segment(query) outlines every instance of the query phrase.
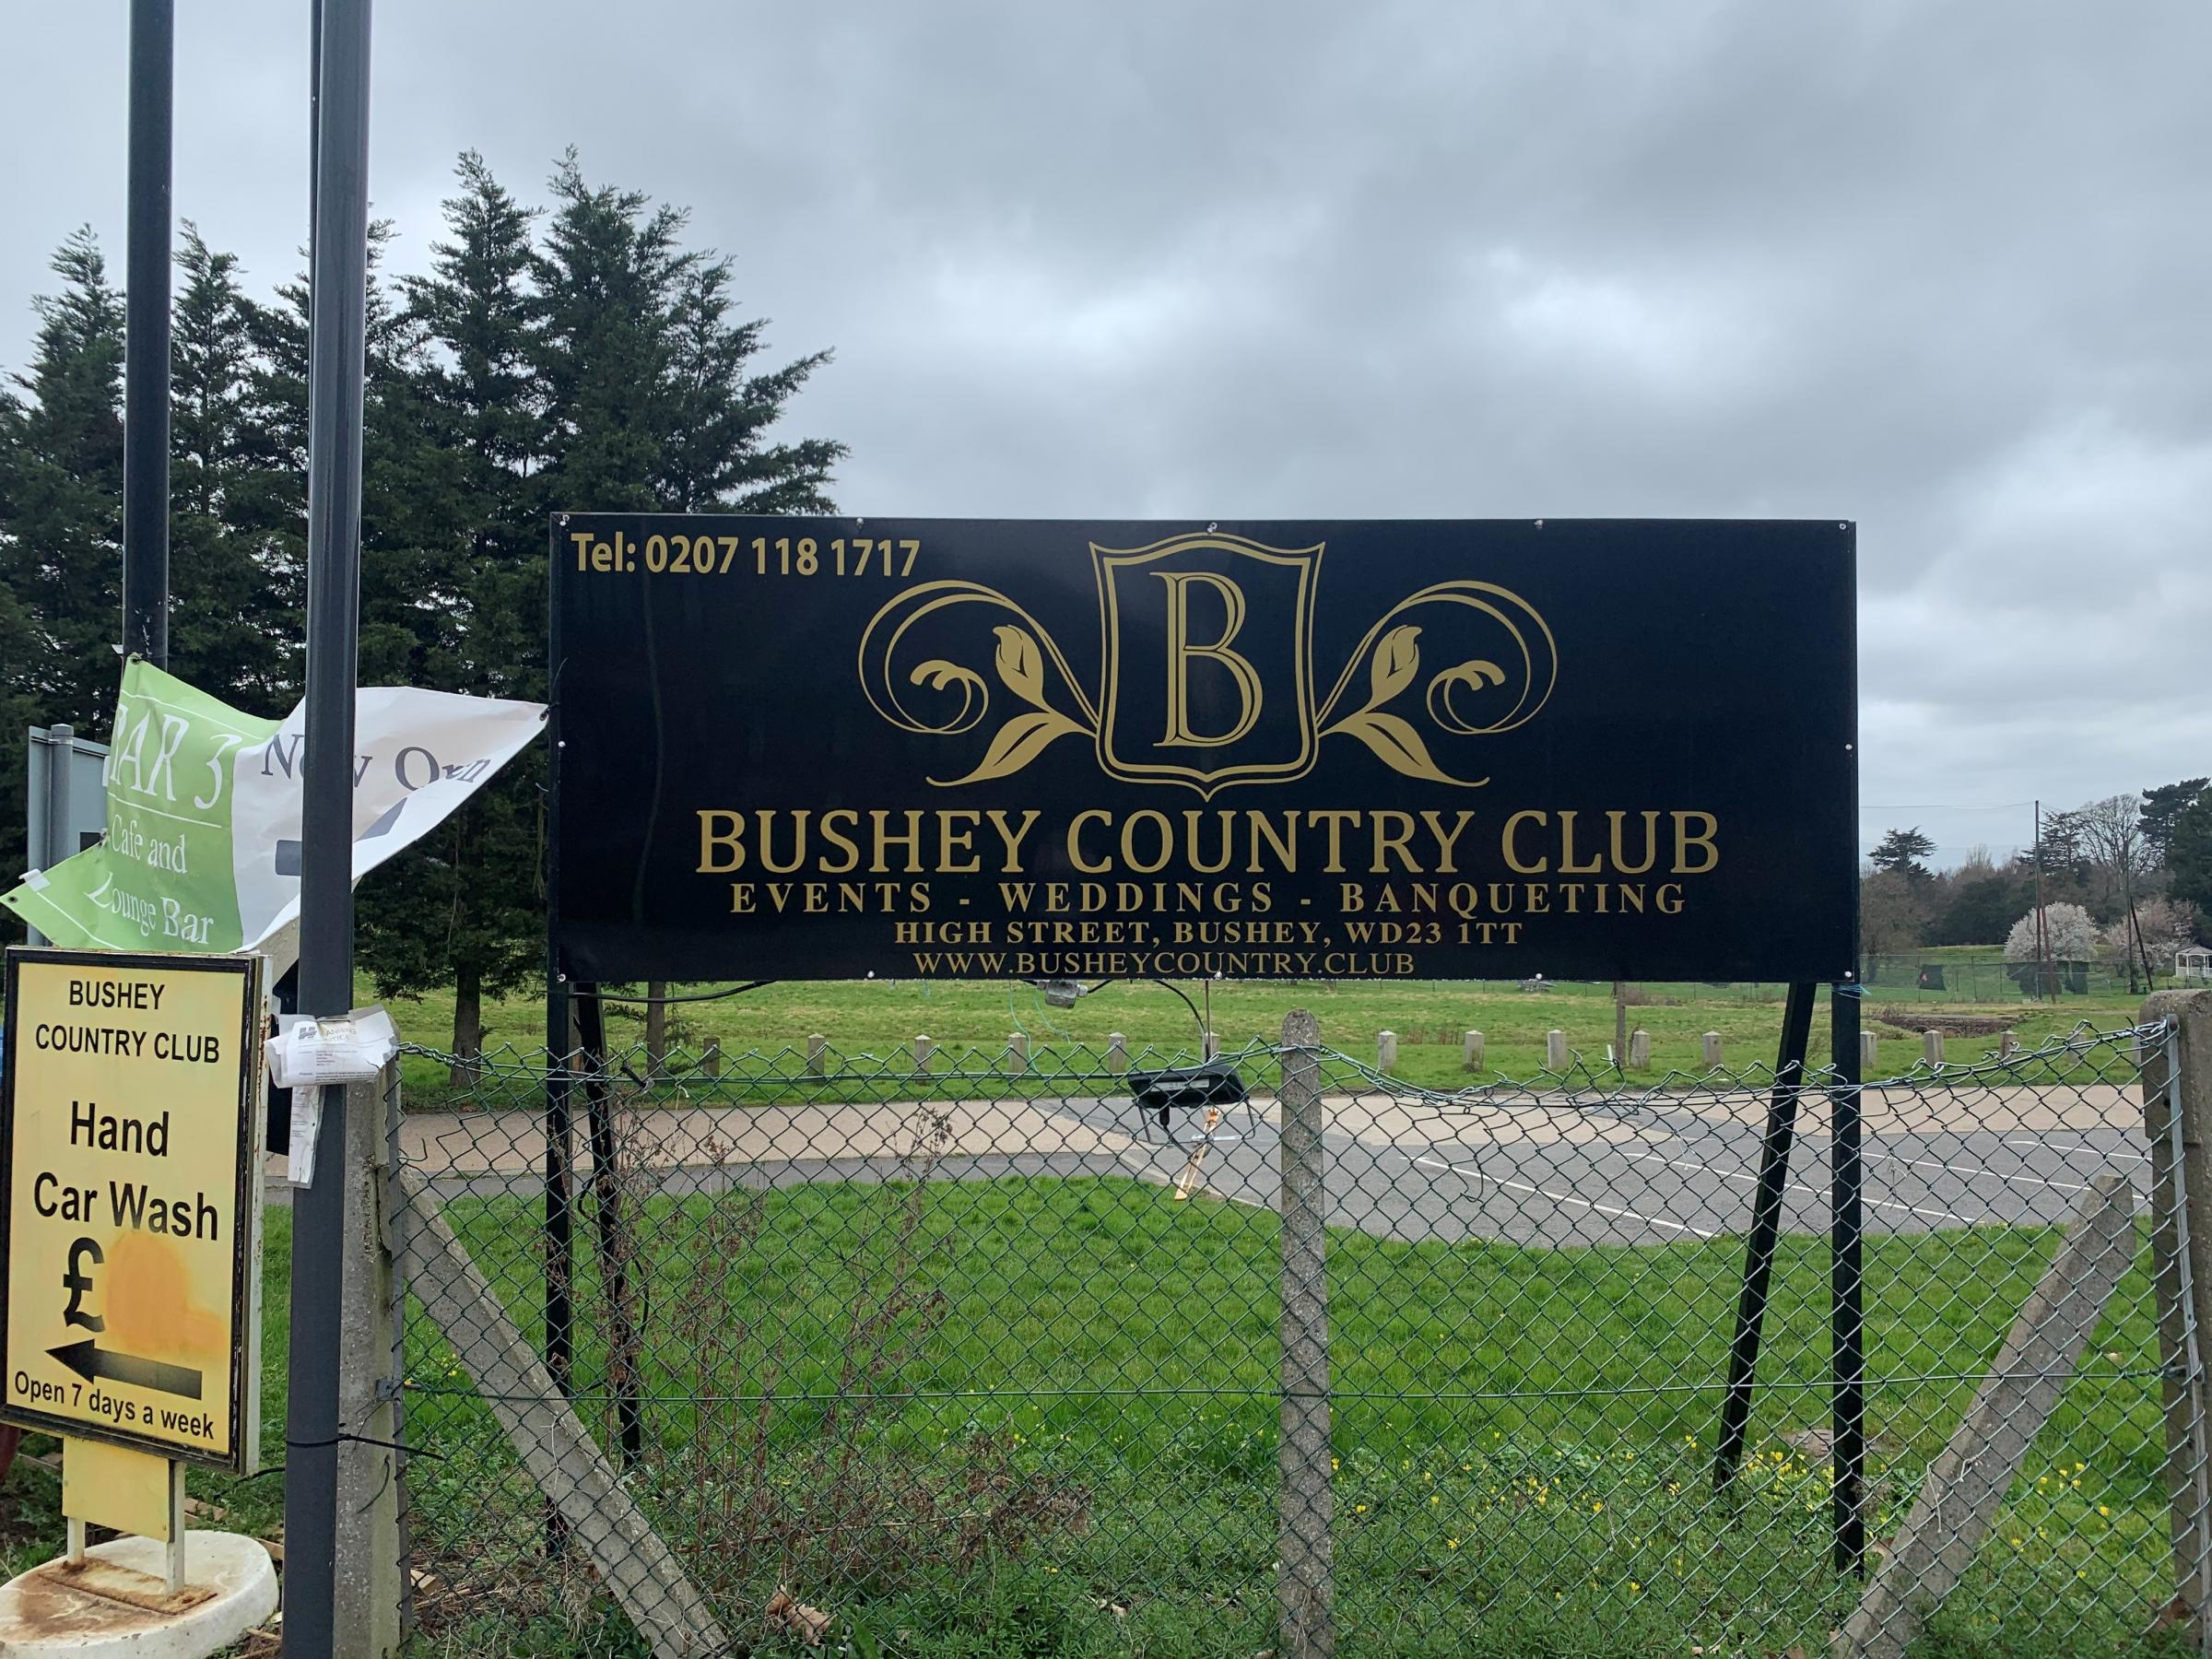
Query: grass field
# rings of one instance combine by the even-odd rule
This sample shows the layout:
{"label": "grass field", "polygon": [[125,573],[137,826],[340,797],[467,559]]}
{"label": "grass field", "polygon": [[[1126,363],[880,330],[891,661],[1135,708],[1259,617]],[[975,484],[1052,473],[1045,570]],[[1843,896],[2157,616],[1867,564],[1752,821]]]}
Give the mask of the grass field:
{"label": "grass field", "polygon": [[[1105,1049],[1110,1032],[1124,1032],[1134,1053],[1195,1053],[1199,1023],[1175,992],[1148,982],[1109,983],[1065,1010],[1048,1007],[1034,987],[1018,982],[786,982],[724,1000],[671,1006],[670,1044],[695,1053],[711,1038],[728,1054],[799,1055],[814,1032],[844,1055],[906,1056],[920,1034],[945,1049],[972,1048],[994,1054],[1018,1030],[1036,1047]],[[1543,1070],[1547,1033],[1557,1028],[1592,1067],[1601,1066],[1615,1032],[1611,986],[1559,981],[1546,993],[1523,992],[1511,983],[1371,981],[1281,984],[1244,982],[1179,987],[1204,1009],[1226,1049],[1277,1037],[1285,1011],[1306,1006],[1319,1018],[1324,1042],[1371,1061],[1378,1032],[1389,1029],[1399,1037],[1397,1077],[1426,1087],[1458,1088],[1471,1080],[1461,1067],[1463,1031],[1483,1030],[1490,1074],[1530,1080]],[[1720,1032],[1725,1066],[1735,1071],[1774,1063],[1783,1003],[1783,986],[1637,985],[1628,1023],[1652,1033],[1654,1076],[1700,1070],[1703,1032]],[[2021,998],[1970,1005],[1920,994],[1911,984],[1874,985],[1865,995],[1865,1028],[1880,1038],[1882,1065],[1902,1071],[1918,1054],[1917,1029],[1926,1017],[2002,1016],[2027,1046],[2089,1019],[2107,1028],[2130,1023],[2141,1000],[2120,989],[2040,1004]],[[529,1053],[544,1046],[543,1002],[533,995],[486,1005],[486,1046]],[[392,1006],[406,1039],[434,1050],[450,1046],[453,1013],[451,995],[429,994]],[[446,1076],[433,1061],[410,1057],[406,1078],[411,1100],[425,1106],[445,1098]],[[619,1048],[643,1041],[641,1012],[633,1006],[609,1005],[609,1040]],[[1969,1061],[1995,1049],[1994,1033],[1949,1038],[1948,1057]],[[1923,952],[1929,959],[1991,967],[1997,954],[1983,947]],[[1814,1058],[1827,1053],[1825,1011],[1815,1022]],[[1880,1016],[1894,1010],[1904,1023],[1886,1024]]]}
{"label": "grass field", "polygon": [[[652,1198],[639,1222],[646,1453],[630,1482],[729,1618],[749,1620],[782,1582],[881,1653],[932,1659],[1002,1654],[1249,1655],[1272,1644],[1276,1220],[1270,1214],[1205,1202],[1179,1206],[1145,1182],[1085,1179],[794,1189],[760,1197]],[[1732,1505],[1712,1497],[1710,1458],[1740,1243],[1544,1252],[1492,1243],[1406,1244],[1331,1236],[1340,1651],[1366,1654],[1756,1653],[1818,1643],[1850,1594],[1827,1571],[1829,1472],[1810,1432],[1825,1422],[1826,1245],[1792,1239],[1779,1262],[1752,1460]],[[2088,1371],[2039,1443],[1999,1529],[1927,1653],[1986,1656],[2131,1653],[2158,1597],[2165,1505],[2145,1286],[2130,1281]],[[409,1431],[448,1454],[417,1472],[416,1535],[478,1600],[456,1597],[438,1653],[611,1653],[604,1606],[542,1568],[538,1503],[465,1382],[465,1366],[417,1330]],[[1869,1241],[1870,1357],[1872,1391],[1877,1537],[1891,1529],[2055,1242],[2048,1230],[1985,1229]],[[447,1213],[525,1329],[536,1323],[537,1260],[527,1199],[457,1201]],[[586,1265],[577,1379],[610,1443],[603,1291]],[[994,1543],[969,1558],[949,1546],[960,1515]],[[855,1353],[890,1353],[881,1371],[853,1370]]]}

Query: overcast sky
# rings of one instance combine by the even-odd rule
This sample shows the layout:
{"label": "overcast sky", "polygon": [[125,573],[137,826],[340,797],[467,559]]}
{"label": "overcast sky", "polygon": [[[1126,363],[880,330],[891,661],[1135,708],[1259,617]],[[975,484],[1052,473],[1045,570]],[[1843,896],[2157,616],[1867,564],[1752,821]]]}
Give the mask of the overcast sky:
{"label": "overcast sky", "polygon": [[[1378,3],[736,4],[712,0],[377,0],[372,171],[376,211],[399,224],[398,267],[423,262],[456,152],[473,146],[526,201],[571,144],[591,175],[691,207],[694,241],[737,255],[739,290],[781,354],[837,350],[794,408],[794,429],[849,441],[839,505],[862,513],[1162,517],[1759,515],[1858,519],[1865,844],[1889,823],[1921,823],[1956,857],[2026,841],[2030,798],[2064,806],[2212,769],[2212,12],[2197,0],[2112,6],[2032,3]],[[4,0],[11,140],[0,173],[0,366],[23,363],[53,245],[88,221],[123,268],[127,0]],[[307,0],[189,0],[180,7],[175,206],[263,287],[294,271],[306,221]]]}

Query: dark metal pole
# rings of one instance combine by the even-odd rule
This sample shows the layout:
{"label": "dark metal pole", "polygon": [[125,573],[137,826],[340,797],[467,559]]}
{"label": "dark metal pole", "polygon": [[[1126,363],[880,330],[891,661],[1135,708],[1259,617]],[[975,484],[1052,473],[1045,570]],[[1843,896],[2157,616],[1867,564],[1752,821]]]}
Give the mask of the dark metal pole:
{"label": "dark metal pole", "polygon": [[[548,782],[545,864],[547,929],[547,1060],[544,1190],[544,1300],[547,1367],[565,1395],[571,1392],[573,1314],[572,1181],[573,1133],[571,1070],[574,1049],[571,989],[559,947],[562,739],[560,694],[562,657],[559,584],[561,579],[557,524],[547,526],[552,593],[548,621]],[[565,1547],[567,1527],[549,1502],[547,1511],[546,1545],[547,1556],[556,1558]]]}
{"label": "dark metal pole", "polygon": [[1831,1038],[1836,1082],[1832,1091],[1831,1310],[1832,1387],[1831,1455],[1834,1472],[1832,1497],[1835,1563],[1839,1572],[1864,1576],[1865,1545],[1865,1416],[1863,1280],[1863,1188],[1860,1037],[1861,1031],[1861,987],[1855,982],[1831,987]]}
{"label": "dark metal pole", "polygon": [[[302,1010],[310,1015],[343,1013],[352,1003],[352,827],[367,270],[370,0],[324,0],[312,262],[307,626],[300,987]],[[345,1089],[324,1088],[312,1182],[294,1199],[286,1500],[285,1646],[288,1655],[315,1659],[333,1654],[337,1481],[340,1279],[344,1240]]]}
{"label": "dark metal pole", "polygon": [[165,668],[168,661],[171,204],[174,0],[132,0],[130,18],[124,477],[123,640],[125,652]]}
{"label": "dark metal pole", "polygon": [[1714,1474],[1715,1489],[1724,1489],[1737,1472],[1747,1436],[1757,1364],[1792,1150],[1797,1110],[1809,1040],[1816,988],[1810,983],[1794,983],[1788,988],[1773,1089],[1769,1105],[1747,1247],[1746,1265],[1731,1350]]}
{"label": "dark metal pole", "polygon": [[603,1005],[596,984],[576,985],[575,1009],[582,1058],[589,1135],[593,1159],[592,1187],[597,1232],[602,1288],[607,1301],[608,1385],[617,1401],[619,1440],[625,1468],[633,1467],[641,1455],[641,1356],[628,1272],[629,1254],[612,1095],[613,1064],[606,1040]]}

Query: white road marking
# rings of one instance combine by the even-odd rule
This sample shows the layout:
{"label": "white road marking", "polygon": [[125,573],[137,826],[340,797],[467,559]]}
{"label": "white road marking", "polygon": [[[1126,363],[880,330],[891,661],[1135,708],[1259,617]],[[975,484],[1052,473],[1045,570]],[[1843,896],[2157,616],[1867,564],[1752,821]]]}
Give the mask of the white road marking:
{"label": "white road marking", "polygon": [[[1740,1182],[1757,1186],[1758,1177],[1717,1170],[1709,1164],[1666,1159],[1655,1153],[1624,1152],[1620,1156],[1641,1161],[1659,1161],[1671,1167],[1712,1174],[1722,1179]],[[1902,1211],[1921,1218],[1947,1220],[1969,1227],[1976,1224],[1968,1218],[1945,1210],[1928,1209],[1871,1198],[1864,1198],[1863,1202],[1870,1207]],[[1830,1195],[1821,1189],[1801,1182],[1790,1181],[1785,1186],[1824,1197]]]}
{"label": "white road marking", "polygon": [[2108,1159],[2126,1159],[2147,1163],[2150,1161],[2147,1155],[2121,1149],[2105,1149],[2087,1142],[2070,1146],[2050,1141],[2009,1140],[2000,1143],[2007,1147],[2030,1150],[2086,1153]]}
{"label": "white road marking", "polygon": [[[1488,1175],[1476,1169],[1472,1180],[1491,1182],[1500,1186],[1545,1197],[1554,1202],[1581,1206],[1600,1213],[1708,1240],[1718,1237],[1718,1233],[1659,1218],[1644,1216],[1633,1211],[1581,1198],[1572,1194],[1555,1193],[1530,1184],[1494,1175]],[[1424,1166],[1449,1171],[1467,1180],[1467,1165],[1416,1156],[1414,1161]]]}

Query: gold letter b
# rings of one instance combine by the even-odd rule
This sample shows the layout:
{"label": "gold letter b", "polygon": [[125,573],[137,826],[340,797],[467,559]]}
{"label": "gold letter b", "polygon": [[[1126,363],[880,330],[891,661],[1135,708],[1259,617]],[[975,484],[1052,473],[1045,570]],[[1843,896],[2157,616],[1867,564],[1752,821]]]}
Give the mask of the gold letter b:
{"label": "gold letter b", "polygon": [[[1260,715],[1263,693],[1259,674],[1246,657],[1229,648],[1245,620],[1245,603],[1240,588],[1229,578],[1211,571],[1154,572],[1168,586],[1167,635],[1167,712],[1165,735],[1157,747],[1221,747],[1236,742],[1252,729]],[[1241,704],[1241,716],[1230,730],[1216,735],[1199,735],[1190,727],[1187,688],[1188,664],[1191,658],[1207,658],[1226,668],[1237,686]],[[1227,612],[1220,637],[1209,644],[1192,643],[1188,635],[1188,586],[1195,582],[1209,584],[1221,594]]]}

